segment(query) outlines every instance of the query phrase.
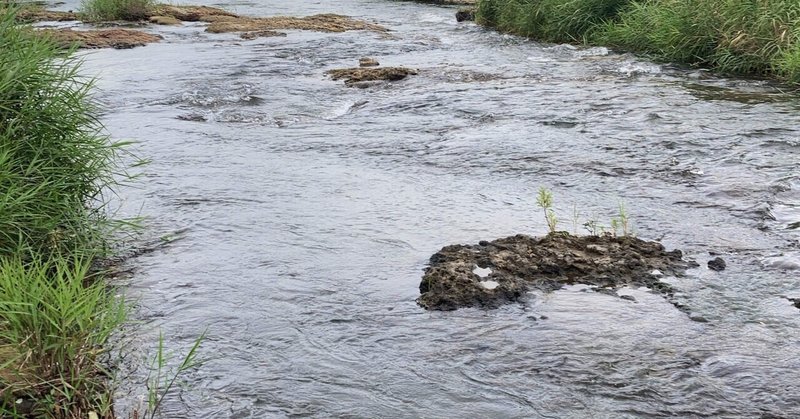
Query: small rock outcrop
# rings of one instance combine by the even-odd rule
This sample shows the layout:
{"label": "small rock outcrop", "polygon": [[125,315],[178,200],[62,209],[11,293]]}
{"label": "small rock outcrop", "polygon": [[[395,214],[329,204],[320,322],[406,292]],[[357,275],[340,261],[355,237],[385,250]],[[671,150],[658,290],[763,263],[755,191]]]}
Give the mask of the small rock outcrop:
{"label": "small rock outcrop", "polygon": [[[616,290],[624,286],[645,286],[671,300],[673,288],[658,279],[665,275],[681,276],[687,268],[698,266],[695,262],[684,261],[680,250],[666,251],[662,244],[631,237],[593,236],[574,236],[564,233],[553,233],[541,238],[520,235],[499,239],[491,242],[483,241],[476,245],[454,245],[445,247],[432,256],[420,284],[420,296],[417,301],[424,308],[434,310],[452,310],[463,307],[495,308],[505,304],[524,300],[528,291],[535,289],[547,292],[559,289],[564,285],[577,283],[596,286],[598,290],[616,295]],[[683,307],[673,302],[679,309]]]}
{"label": "small rock outcrop", "polygon": [[465,8],[457,11],[456,18],[457,22],[473,21],[475,20],[476,8]]}
{"label": "small rock outcrop", "polygon": [[380,65],[380,64],[376,59],[369,57],[364,57],[359,59],[359,67],[376,67]]}
{"label": "small rock outcrop", "polygon": [[350,68],[329,70],[325,73],[330,75],[333,80],[344,80],[346,85],[351,86],[355,85],[359,83],[377,81],[398,81],[403,79],[410,75],[415,75],[419,72],[414,69],[403,67],[360,67],[358,68]]}
{"label": "small rock outcrop", "polygon": [[49,36],[62,46],[67,47],[75,45],[81,48],[93,49],[96,48],[106,48],[127,49],[145,45],[151,43],[158,42],[163,38],[160,36],[140,31],[124,29],[115,29],[93,30],[81,31],[69,29],[47,29],[36,31],[38,33]]}
{"label": "small rock outcrop", "polygon": [[717,257],[707,263],[708,268],[714,271],[722,271],[726,269],[726,263],[722,258],[718,257]]}

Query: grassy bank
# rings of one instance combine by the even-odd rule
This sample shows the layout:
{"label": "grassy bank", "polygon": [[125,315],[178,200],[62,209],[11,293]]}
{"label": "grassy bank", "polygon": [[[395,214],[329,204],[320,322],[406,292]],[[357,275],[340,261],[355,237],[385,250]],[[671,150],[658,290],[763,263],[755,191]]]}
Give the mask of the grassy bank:
{"label": "grassy bank", "polygon": [[87,417],[91,411],[101,417],[112,415],[102,361],[106,342],[125,317],[124,303],[108,289],[92,265],[103,256],[108,230],[103,214],[102,192],[112,181],[115,159],[115,146],[109,144],[97,120],[89,95],[92,84],[78,75],[79,63],[71,51],[65,51],[49,40],[16,25],[13,9],[0,10],[0,388],[2,392],[1,417]]}
{"label": "grassy bank", "polygon": [[627,51],[642,53],[659,60],[710,68],[725,74],[772,77],[791,83],[800,83],[800,3],[795,0],[554,0],[480,0],[477,15],[478,23],[503,31],[550,42],[573,42],[604,45]]}

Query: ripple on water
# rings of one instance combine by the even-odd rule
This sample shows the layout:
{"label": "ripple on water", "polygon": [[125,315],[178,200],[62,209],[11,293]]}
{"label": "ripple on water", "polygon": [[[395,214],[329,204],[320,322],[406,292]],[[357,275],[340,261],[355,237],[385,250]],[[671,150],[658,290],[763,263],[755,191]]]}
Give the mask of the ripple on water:
{"label": "ripple on water", "polygon": [[[153,219],[153,231],[189,227],[182,240],[136,259],[131,291],[139,297],[139,313],[147,323],[136,346],[149,347],[163,326],[169,348],[183,349],[208,326],[210,335],[201,352],[208,362],[187,377],[188,385],[166,401],[164,417],[421,417],[719,417],[800,416],[800,388],[791,373],[800,369],[796,333],[800,318],[785,296],[800,289],[794,275],[798,265],[797,127],[800,122],[792,102],[765,84],[692,74],[604,50],[547,45],[451,22],[453,10],[407,2],[288,2],[266,1],[237,3],[236,10],[258,15],[336,12],[379,22],[392,28],[392,38],[363,33],[328,34],[292,31],[285,37],[246,43],[204,34],[200,26],[165,30],[165,43],[127,51],[99,51],[86,56],[86,71],[100,73],[98,97],[110,108],[102,118],[114,137],[138,139],[137,155],[152,160],[140,185],[120,191],[123,200]],[[675,283],[682,304],[709,321],[700,324],[647,290],[624,290],[634,301],[606,296],[579,285],[495,311],[466,310],[427,314],[414,304],[426,259],[441,246],[547,230],[533,199],[540,185],[552,189],[562,228],[573,230],[590,217],[608,225],[623,201],[639,236],[662,239],[704,265],[714,251],[729,262],[723,273],[701,268]],[[327,69],[354,65],[363,56],[374,56],[384,65],[403,65],[422,69],[414,79],[353,90],[323,77]],[[573,203],[580,219],[573,228]]]}

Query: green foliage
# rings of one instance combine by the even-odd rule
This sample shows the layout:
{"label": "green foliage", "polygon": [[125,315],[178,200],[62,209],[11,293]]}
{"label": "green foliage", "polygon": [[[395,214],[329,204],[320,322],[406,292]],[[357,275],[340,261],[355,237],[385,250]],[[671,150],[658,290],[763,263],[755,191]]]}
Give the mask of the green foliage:
{"label": "green foliage", "polygon": [[632,0],[481,0],[478,5],[476,18],[479,23],[498,28],[499,30],[551,42],[582,42],[589,33],[599,24],[614,17],[622,7],[626,6]]}
{"label": "green foliage", "polygon": [[540,187],[537,197],[537,205],[544,210],[544,216],[550,233],[555,233],[556,231],[558,221],[554,211],[552,208],[553,204],[553,197],[552,192],[543,187]]}
{"label": "green foliage", "polygon": [[6,10],[0,14],[0,259],[25,248],[41,253],[67,253],[76,249],[96,249],[102,246],[101,212],[98,208],[102,190],[111,183],[116,150],[101,133],[101,127],[94,116],[94,108],[89,99],[89,93],[92,83],[78,75],[79,60],[50,41],[17,27],[12,12]]}
{"label": "green foliage", "polygon": [[480,0],[476,19],[481,23],[501,30],[552,42],[578,41],[586,43],[601,44],[647,54],[656,59],[712,68],[723,73],[746,75],[774,76],[793,83],[800,83],[800,2],[792,0],[567,0]]}
{"label": "green foliage", "polygon": [[155,356],[153,357],[147,381],[148,393],[148,404],[146,414],[142,416],[146,418],[148,414],[151,419],[155,418],[159,411],[163,400],[173,387],[180,375],[200,365],[197,359],[197,351],[200,345],[207,335],[204,331],[195,341],[190,349],[184,357],[179,365],[170,371],[167,366],[170,357],[165,351],[163,334],[159,335],[158,345]]}
{"label": "green foliage", "polygon": [[81,4],[81,13],[85,16],[87,20],[96,21],[111,21],[115,20],[136,21],[147,19],[155,6],[154,0],[84,0]]}
{"label": "green foliage", "polygon": [[102,400],[105,394],[100,358],[110,335],[126,318],[126,309],[121,298],[115,297],[104,284],[93,280],[91,273],[92,257],[43,259],[36,255],[20,255],[3,259],[0,269],[0,343],[14,350],[4,355],[3,376],[4,397],[8,398],[0,409],[3,417],[14,416],[14,412],[6,410],[15,405],[14,400],[24,398],[35,401],[33,410],[37,417],[70,417],[79,412],[107,410],[108,400]]}
{"label": "green foliage", "polygon": [[90,411],[102,416],[111,415],[110,398],[105,382],[106,373],[100,361],[108,337],[124,320],[126,311],[121,299],[114,296],[92,269],[95,258],[103,256],[109,226],[104,216],[102,191],[113,184],[117,146],[107,143],[89,96],[92,83],[79,75],[80,60],[51,41],[17,25],[15,19],[16,9],[3,7],[0,11],[0,386],[3,390],[0,417],[85,417]]}

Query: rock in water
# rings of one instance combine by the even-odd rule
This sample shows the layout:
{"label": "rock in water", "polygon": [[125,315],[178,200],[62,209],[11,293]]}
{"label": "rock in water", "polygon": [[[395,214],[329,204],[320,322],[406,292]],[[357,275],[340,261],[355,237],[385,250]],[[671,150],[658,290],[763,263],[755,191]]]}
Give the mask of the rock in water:
{"label": "rock in water", "polygon": [[467,9],[462,9],[456,12],[456,18],[457,22],[472,21],[476,20],[475,19],[475,14],[476,10],[473,8],[465,8]]}
{"label": "rock in water", "polygon": [[476,307],[495,308],[508,303],[523,301],[529,290],[553,291],[567,284],[582,283],[596,286],[600,290],[615,295],[616,290],[624,286],[645,286],[671,300],[674,291],[670,285],[659,280],[660,275],[684,275],[686,268],[698,266],[695,262],[684,261],[680,250],[666,251],[660,243],[646,241],[632,237],[592,236],[573,236],[566,234],[556,233],[539,238],[523,235],[508,237],[489,242],[483,241],[476,245],[458,245],[446,246],[432,256],[420,284],[420,296],[417,301],[424,308],[434,310],[452,310],[462,307]]}
{"label": "rock in water", "polygon": [[417,70],[403,67],[383,67],[379,68],[356,68],[336,69],[327,71],[326,74],[329,74],[333,80],[339,80],[344,79],[346,85],[351,86],[359,82],[382,81],[398,81],[403,79],[410,75],[414,75],[418,74]]}
{"label": "rock in water", "polygon": [[716,257],[716,258],[708,262],[707,266],[708,264],[709,269],[716,271],[722,271],[726,269],[726,263],[722,258],[718,257]]}
{"label": "rock in water", "polygon": [[376,59],[368,57],[364,57],[359,59],[359,66],[362,67],[376,67],[380,65],[378,61]]}

